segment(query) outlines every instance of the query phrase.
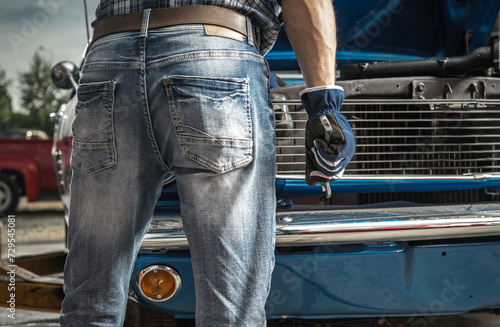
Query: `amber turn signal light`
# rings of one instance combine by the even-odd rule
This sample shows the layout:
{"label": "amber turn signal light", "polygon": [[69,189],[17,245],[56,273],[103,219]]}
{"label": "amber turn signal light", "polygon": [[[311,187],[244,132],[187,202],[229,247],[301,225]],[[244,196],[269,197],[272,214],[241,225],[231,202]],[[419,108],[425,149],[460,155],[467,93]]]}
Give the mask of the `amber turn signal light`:
{"label": "amber turn signal light", "polygon": [[167,266],[155,265],[146,268],[141,271],[138,276],[137,285],[142,295],[152,301],[158,302],[165,301],[174,297],[180,289],[181,285],[181,279],[179,274],[174,269]]}

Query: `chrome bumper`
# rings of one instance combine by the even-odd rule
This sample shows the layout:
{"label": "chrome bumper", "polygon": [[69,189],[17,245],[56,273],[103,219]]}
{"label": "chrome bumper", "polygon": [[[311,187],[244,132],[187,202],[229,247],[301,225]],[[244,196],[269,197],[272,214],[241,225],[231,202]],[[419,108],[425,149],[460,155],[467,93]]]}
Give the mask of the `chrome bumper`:
{"label": "chrome bumper", "polygon": [[[317,245],[394,241],[409,241],[494,236],[500,237],[500,204],[481,204],[479,205],[420,206],[388,207],[366,207],[354,209],[331,209],[331,207],[313,207],[309,206],[294,208],[294,211],[277,211],[276,246]],[[188,243],[182,228],[181,216],[176,215],[171,216],[155,216],[147,233],[141,244],[141,250],[160,250],[183,249],[188,248]]]}

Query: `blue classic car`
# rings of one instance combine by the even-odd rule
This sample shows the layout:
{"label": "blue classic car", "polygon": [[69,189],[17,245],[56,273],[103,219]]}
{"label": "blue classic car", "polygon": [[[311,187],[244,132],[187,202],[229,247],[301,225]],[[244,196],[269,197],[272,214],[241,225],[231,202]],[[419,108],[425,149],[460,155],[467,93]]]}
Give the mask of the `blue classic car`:
{"label": "blue classic car", "polygon": [[[276,120],[278,174],[276,179],[277,193],[276,264],[266,309],[270,323],[289,323],[306,320],[320,324],[340,318],[405,317],[410,326],[427,326],[422,316],[462,313],[477,310],[499,310],[500,300],[500,51],[494,24],[500,8],[500,1],[484,0],[381,0],[336,0],[339,46],[338,54],[339,84],[345,89],[347,98],[342,110],[352,125],[357,141],[357,152],[342,179],[331,184],[333,196],[327,199],[320,187],[308,187],[304,180],[304,129],[306,117],[297,95],[303,88],[297,63],[284,32],[267,58],[281,85],[272,91]],[[194,288],[188,243],[183,231],[174,176],[165,186],[136,262],[130,285],[130,308],[128,322],[130,326],[149,326],[159,320],[180,325],[195,316]],[[55,153],[63,198],[68,207],[70,128],[74,106],[73,99],[61,108],[55,139]],[[167,287],[155,287],[161,278]],[[58,80],[61,86],[72,84]]]}

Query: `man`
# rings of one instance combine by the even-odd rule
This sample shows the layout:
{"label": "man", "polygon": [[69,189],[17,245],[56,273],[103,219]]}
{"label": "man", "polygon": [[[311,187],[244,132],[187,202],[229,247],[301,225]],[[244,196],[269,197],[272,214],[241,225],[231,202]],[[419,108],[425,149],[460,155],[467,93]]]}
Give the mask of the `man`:
{"label": "man", "polygon": [[[315,142],[325,131],[317,128],[320,115],[327,115],[335,129],[332,135],[334,142],[345,142],[332,113],[338,114],[343,92],[335,87],[335,59],[336,37],[334,15],[331,0],[281,0],[241,1],[192,1],[102,0],[96,12],[93,39],[86,55],[79,84],[73,142],[71,200],[68,237],[68,257],[65,269],[65,295],[60,318],[61,326],[119,326],[123,324],[129,280],[135,257],[161,191],[163,179],[174,171],[180,198],[183,222],[190,246],[196,290],[196,322],[198,326],[265,326],[266,320],[264,308],[274,264],[275,156],[272,106],[269,102],[268,68],[262,56],[272,47],[280,27],[281,8],[284,22],[308,86],[304,96],[304,104],[316,127],[308,133],[308,182],[312,184],[340,176],[344,165],[331,164],[329,144]],[[162,7],[182,7],[173,11]],[[212,7],[192,6],[208,4]]]}

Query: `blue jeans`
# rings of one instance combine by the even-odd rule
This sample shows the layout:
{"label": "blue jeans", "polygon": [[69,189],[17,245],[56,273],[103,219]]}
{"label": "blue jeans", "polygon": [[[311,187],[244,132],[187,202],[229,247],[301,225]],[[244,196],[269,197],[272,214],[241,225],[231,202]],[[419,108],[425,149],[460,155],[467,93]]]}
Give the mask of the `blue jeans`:
{"label": "blue jeans", "polygon": [[73,133],[71,202],[68,237],[68,256],[65,268],[65,295],[60,318],[61,326],[119,326],[123,324],[130,276],[141,241],[148,227],[165,178],[174,171],[181,201],[181,214],[190,246],[196,289],[196,321],[198,326],[262,326],[266,325],[264,308],[274,264],[275,182],[274,116],[270,102],[267,65],[251,41],[206,35],[203,25],[185,25],[147,31],[119,33],[97,40],[88,51],[82,70]]}

